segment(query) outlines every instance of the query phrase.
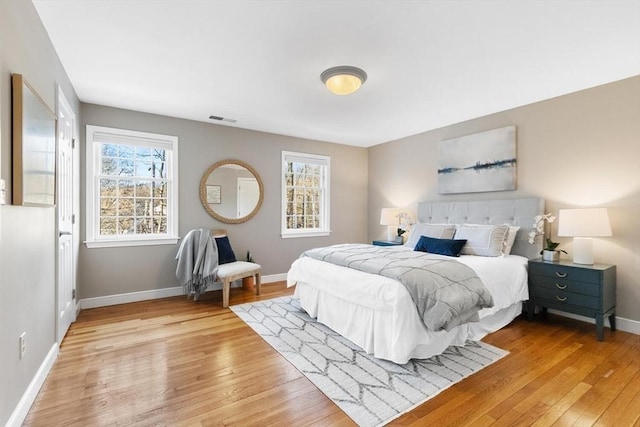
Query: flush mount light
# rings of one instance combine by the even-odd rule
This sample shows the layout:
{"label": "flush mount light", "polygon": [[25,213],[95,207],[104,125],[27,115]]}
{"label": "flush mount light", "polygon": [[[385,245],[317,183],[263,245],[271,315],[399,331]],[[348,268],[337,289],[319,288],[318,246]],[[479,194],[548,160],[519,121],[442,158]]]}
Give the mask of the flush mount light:
{"label": "flush mount light", "polygon": [[325,70],[321,75],[321,80],[332,93],[339,95],[348,95],[357,91],[367,78],[366,72],[359,68],[351,66],[337,66]]}

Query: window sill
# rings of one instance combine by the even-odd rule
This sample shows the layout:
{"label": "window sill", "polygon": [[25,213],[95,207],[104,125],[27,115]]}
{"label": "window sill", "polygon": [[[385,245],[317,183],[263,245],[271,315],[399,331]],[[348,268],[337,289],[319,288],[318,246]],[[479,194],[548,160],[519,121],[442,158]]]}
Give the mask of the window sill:
{"label": "window sill", "polygon": [[102,241],[86,241],[84,242],[87,248],[95,248],[118,247],[148,246],[153,245],[173,245],[178,244],[179,238],[146,239],[118,240]]}
{"label": "window sill", "polygon": [[281,232],[281,236],[283,239],[292,238],[316,237],[325,237],[330,235],[330,231],[305,231],[303,232]]}

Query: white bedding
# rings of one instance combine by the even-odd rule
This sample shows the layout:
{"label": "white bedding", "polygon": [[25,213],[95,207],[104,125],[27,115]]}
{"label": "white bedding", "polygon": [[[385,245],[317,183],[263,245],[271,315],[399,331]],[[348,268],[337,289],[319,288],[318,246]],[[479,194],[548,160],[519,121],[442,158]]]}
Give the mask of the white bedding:
{"label": "white bedding", "polygon": [[[458,326],[448,331],[428,331],[421,321],[409,293],[402,284],[393,279],[331,264],[307,257],[296,260],[292,265],[287,277],[288,287],[297,284],[295,294],[300,299],[301,305],[309,314],[347,338],[374,356],[403,364],[412,358],[427,358],[441,353],[450,345],[463,345],[467,339],[478,340],[488,333],[500,329],[521,313],[522,301],[528,299],[527,276],[527,258],[515,255],[501,257],[460,256],[458,260],[474,269],[493,296],[494,307],[481,310],[479,314],[481,321]],[[403,250],[401,246],[389,250]]]}

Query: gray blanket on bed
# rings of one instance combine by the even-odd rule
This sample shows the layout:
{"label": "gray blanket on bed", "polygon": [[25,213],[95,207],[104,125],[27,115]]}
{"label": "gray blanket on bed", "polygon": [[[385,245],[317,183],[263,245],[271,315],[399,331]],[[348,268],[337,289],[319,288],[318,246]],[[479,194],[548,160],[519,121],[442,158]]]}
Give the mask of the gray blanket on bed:
{"label": "gray blanket on bed", "polygon": [[397,280],[404,285],[410,294],[425,325],[430,330],[437,331],[443,329],[448,330],[460,324],[479,320],[477,312],[482,308],[493,306],[492,296],[475,272],[469,267],[451,258],[397,247],[390,248],[359,244],[343,244],[309,250],[302,255],[334,264],[388,277]]}

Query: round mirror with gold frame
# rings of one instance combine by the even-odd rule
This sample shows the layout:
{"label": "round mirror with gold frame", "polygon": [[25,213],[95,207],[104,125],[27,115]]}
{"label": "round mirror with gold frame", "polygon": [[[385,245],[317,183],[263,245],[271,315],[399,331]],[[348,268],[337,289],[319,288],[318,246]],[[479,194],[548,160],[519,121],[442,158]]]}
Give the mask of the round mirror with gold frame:
{"label": "round mirror with gold frame", "polygon": [[246,222],[256,214],[262,205],[264,194],[263,183],[260,176],[252,166],[243,161],[230,159],[217,162],[210,166],[203,175],[200,184],[200,199],[206,211],[214,218],[224,223],[235,224]]}

